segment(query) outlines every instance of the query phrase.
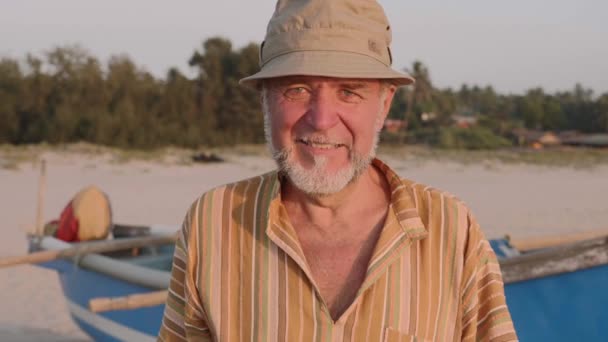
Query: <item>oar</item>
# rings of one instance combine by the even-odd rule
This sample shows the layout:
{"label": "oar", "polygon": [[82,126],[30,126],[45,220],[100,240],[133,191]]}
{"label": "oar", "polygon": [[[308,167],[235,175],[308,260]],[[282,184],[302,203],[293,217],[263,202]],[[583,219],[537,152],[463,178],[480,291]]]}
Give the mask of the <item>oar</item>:
{"label": "oar", "polygon": [[94,298],[89,301],[89,309],[93,312],[100,312],[118,310],[127,310],[153,306],[164,304],[167,297],[167,291],[165,290],[141,294],[137,294],[121,297],[106,297]]}
{"label": "oar", "polygon": [[130,238],[125,238],[110,240],[83,242],[75,244],[68,248],[59,250],[48,250],[36,252],[25,255],[0,258],[0,268],[29,263],[40,263],[54,260],[60,258],[64,258],[93,253],[98,253],[115,251],[141,247],[169,244],[176,241],[177,234],[169,234],[171,235],[153,236]]}
{"label": "oar", "polygon": [[538,249],[547,248],[580,241],[592,239],[604,236],[608,236],[608,228],[604,229],[600,229],[566,234],[553,235],[528,238],[515,239],[507,236],[510,245],[522,252]]}

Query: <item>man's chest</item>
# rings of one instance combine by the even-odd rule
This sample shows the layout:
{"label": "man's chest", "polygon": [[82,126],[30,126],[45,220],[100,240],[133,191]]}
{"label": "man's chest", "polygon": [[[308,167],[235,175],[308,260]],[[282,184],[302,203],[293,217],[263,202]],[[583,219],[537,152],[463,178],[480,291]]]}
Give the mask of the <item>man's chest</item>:
{"label": "man's chest", "polygon": [[[339,248],[333,252],[325,248],[310,248],[300,255],[283,245],[265,241],[248,240],[246,235],[230,234],[247,240],[235,241],[222,250],[217,263],[208,264],[211,268],[200,281],[200,293],[206,316],[219,340],[233,341],[268,340],[268,336],[276,336],[278,341],[314,341],[316,336],[324,341],[383,341],[389,332],[399,331],[400,338],[406,334],[414,334],[421,342],[425,337],[433,336],[435,329],[449,329],[445,333],[450,335],[455,327],[458,304],[456,287],[458,279],[451,270],[445,269],[445,276],[440,276],[422,251],[413,244],[400,251],[388,252],[386,263],[374,257],[360,257],[368,262],[358,262],[358,255]],[[238,251],[235,255],[228,251]]]}
{"label": "man's chest", "polygon": [[[330,312],[333,319],[337,320],[342,313],[350,306],[365,278],[367,268],[375,246],[381,231],[383,220],[377,220],[373,223],[362,220],[357,228],[353,230],[348,226],[337,227],[335,234],[321,234],[319,230],[309,226],[307,222],[298,222],[296,226],[296,233],[312,278],[311,280]],[[352,233],[343,233],[348,231]]]}
{"label": "man's chest", "polygon": [[333,244],[320,241],[302,241],[302,248],[312,275],[312,279],[325,303],[328,307],[333,318],[337,320],[353,301],[359,289],[365,278],[366,271],[373,249],[373,241],[356,241],[350,244]]}

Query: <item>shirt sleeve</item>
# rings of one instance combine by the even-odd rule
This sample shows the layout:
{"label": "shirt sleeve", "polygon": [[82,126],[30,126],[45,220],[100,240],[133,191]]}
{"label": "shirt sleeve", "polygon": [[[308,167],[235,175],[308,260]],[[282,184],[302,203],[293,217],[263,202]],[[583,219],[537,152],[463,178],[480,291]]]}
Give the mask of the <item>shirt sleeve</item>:
{"label": "shirt sleeve", "polygon": [[469,214],[469,234],[465,249],[464,273],[462,287],[462,304],[461,308],[462,322],[461,341],[518,341],[506,302],[503,282],[498,261],[489,243],[485,238],[476,220]]}
{"label": "shirt sleeve", "polygon": [[190,235],[191,225],[191,214],[194,210],[190,210],[179,233],[175,248],[172,265],[171,277],[165,309],[157,341],[211,341],[212,339],[203,308],[195,283],[197,266],[194,262],[198,259],[192,256],[198,251],[188,249],[189,242],[199,236],[195,230]]}

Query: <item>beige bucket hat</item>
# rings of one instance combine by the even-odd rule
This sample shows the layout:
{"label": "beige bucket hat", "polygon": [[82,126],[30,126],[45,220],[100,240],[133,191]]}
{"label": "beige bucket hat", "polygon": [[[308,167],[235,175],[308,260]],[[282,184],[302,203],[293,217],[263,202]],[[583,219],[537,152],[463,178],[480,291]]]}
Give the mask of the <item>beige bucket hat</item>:
{"label": "beige bucket hat", "polygon": [[268,25],[265,39],[260,48],[260,72],[240,80],[240,84],[257,85],[260,80],[277,77],[298,75],[349,78],[391,79],[395,85],[405,85],[413,83],[414,79],[406,73],[391,69],[392,60],[390,45],[392,37],[390,25],[382,7],[374,0],[279,0],[274,13]]}

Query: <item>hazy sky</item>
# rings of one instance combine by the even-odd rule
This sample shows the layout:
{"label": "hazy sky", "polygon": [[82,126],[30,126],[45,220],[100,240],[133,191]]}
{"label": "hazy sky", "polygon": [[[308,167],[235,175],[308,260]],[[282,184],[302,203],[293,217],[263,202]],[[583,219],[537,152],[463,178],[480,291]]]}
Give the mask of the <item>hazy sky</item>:
{"label": "hazy sky", "polygon": [[[577,81],[599,93],[608,92],[608,0],[522,0],[500,1],[477,0],[444,2],[393,0],[382,0],[383,5],[392,24],[394,67],[399,68],[409,67],[414,60],[419,59],[429,67],[434,85],[441,87],[459,87],[463,83],[494,86],[498,91],[520,93],[532,87],[541,86],[550,92],[571,89]],[[180,0],[168,1],[146,0],[0,0],[0,55],[21,59],[28,51],[39,55],[55,46],[78,43],[105,62],[110,55],[126,53],[139,65],[162,77],[170,66],[176,66],[184,72],[191,72],[186,61],[207,37],[219,35],[229,38],[237,49],[250,41],[261,42],[275,2],[271,0]]]}

